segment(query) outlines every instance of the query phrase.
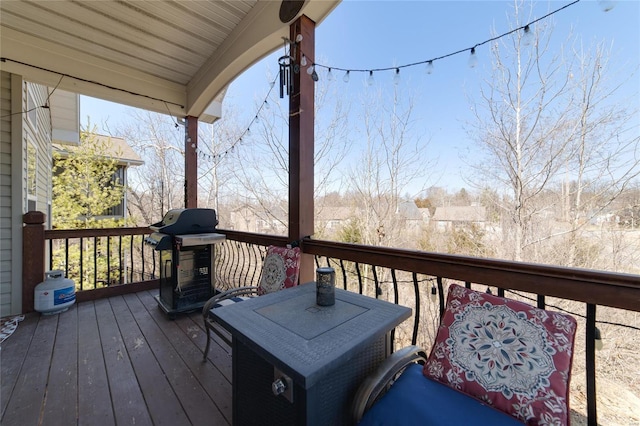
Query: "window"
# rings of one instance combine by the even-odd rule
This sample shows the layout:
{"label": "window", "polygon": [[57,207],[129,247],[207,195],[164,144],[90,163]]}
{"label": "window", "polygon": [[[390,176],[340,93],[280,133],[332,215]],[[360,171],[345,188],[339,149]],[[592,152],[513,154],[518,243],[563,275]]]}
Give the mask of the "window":
{"label": "window", "polygon": [[37,149],[34,143],[30,140],[28,140],[27,145],[27,180],[27,211],[32,211],[36,210],[37,190]]}
{"label": "window", "polygon": [[[105,211],[104,215],[109,216],[125,217],[124,204],[124,198],[117,206],[113,206]],[[112,183],[115,184],[124,185],[124,170],[125,170],[123,166],[118,166],[112,177]]]}

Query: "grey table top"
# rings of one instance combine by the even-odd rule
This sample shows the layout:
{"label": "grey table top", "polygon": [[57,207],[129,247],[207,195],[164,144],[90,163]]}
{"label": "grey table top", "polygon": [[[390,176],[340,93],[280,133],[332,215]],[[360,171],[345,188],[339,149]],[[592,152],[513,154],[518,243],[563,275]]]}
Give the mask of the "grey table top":
{"label": "grey table top", "polygon": [[233,334],[233,338],[243,343],[305,388],[309,388],[327,372],[349,358],[364,345],[370,344],[411,316],[411,308],[368,297],[336,288],[336,304],[328,307],[316,305],[316,287],[314,282],[298,286],[227,306],[216,308],[212,315]]}

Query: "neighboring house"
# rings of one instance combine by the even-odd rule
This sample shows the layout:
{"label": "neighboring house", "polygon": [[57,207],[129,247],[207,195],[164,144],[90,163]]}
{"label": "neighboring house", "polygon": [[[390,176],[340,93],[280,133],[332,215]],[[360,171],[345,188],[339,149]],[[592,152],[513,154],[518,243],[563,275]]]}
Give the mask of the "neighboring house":
{"label": "neighboring house", "polygon": [[229,225],[224,226],[238,231],[261,233],[280,235],[287,235],[288,212],[276,206],[267,212],[263,211],[257,211],[253,206],[244,206],[230,210]]}
{"label": "neighboring house", "polygon": [[[363,210],[355,207],[325,207],[316,213],[315,220],[315,225],[317,230],[323,230],[328,236],[333,235],[352,219],[362,218]],[[396,219],[403,220],[406,228],[412,230],[418,229],[424,224],[429,223],[429,214],[428,209],[419,209],[414,201],[404,201],[399,203],[396,209]]]}
{"label": "neighboring house", "polygon": [[448,207],[437,207],[431,220],[436,225],[439,230],[445,230],[454,229],[463,226],[467,226],[472,224],[484,228],[486,221],[486,211],[485,207],[479,206],[450,206]]}
{"label": "neighboring house", "polygon": [[430,215],[428,209],[419,209],[414,201],[404,201],[399,204],[397,208],[396,213],[400,219],[405,219],[407,228],[418,229],[424,224],[428,224],[430,220]]}
{"label": "neighboring house", "polygon": [[[125,190],[123,194],[123,198],[120,204],[109,209],[102,218],[125,218],[127,214],[126,202],[127,198],[127,182],[128,184],[127,171],[130,166],[138,166],[144,164],[140,157],[127,143],[123,138],[100,135],[95,135],[96,141],[101,141],[108,142],[108,152],[104,152],[108,157],[117,159],[117,169],[114,175],[114,180],[116,179],[124,186]],[[78,146],[75,144],[69,144],[53,143],[53,153],[59,155],[63,158],[67,157]],[[55,155],[53,161],[55,165]]]}
{"label": "neighboring house", "polygon": [[359,217],[360,214],[359,209],[352,207],[324,207],[316,212],[315,221],[316,232],[320,230],[325,233],[325,235],[329,236],[333,235],[340,230],[349,219]]}

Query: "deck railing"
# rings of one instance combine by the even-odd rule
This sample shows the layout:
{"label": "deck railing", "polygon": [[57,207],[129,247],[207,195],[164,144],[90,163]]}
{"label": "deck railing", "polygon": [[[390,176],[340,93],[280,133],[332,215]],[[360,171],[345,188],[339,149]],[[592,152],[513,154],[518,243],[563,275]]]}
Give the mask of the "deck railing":
{"label": "deck railing", "polygon": [[[580,321],[574,361],[574,371],[585,371],[588,425],[597,425],[596,400],[596,337],[608,333],[616,333],[616,327],[629,327],[637,332],[637,326],[616,322],[616,316],[628,312],[640,312],[640,276],[497,260],[314,240],[306,238],[301,243],[303,252],[314,256],[316,266],[331,266],[335,268],[337,285],[345,289],[413,308],[413,317],[395,330],[394,340],[396,347],[414,343],[430,349],[439,319],[443,311],[447,286],[454,282],[471,287],[530,302],[542,308],[563,310],[572,313]],[[73,239],[92,241],[89,246],[112,244],[131,253],[139,246],[139,254],[129,254],[132,265],[127,280],[122,270],[124,256],[111,256],[110,260],[116,266],[114,276],[119,284],[80,292],[86,299],[139,290],[140,286],[147,288],[157,287],[152,250],[144,249],[143,237],[150,232],[147,228],[130,228],[125,230],[46,231],[41,238],[48,241],[50,252],[56,244],[70,244]],[[287,241],[284,237],[220,230],[226,237],[226,242],[216,246],[216,264],[217,286],[225,288],[255,284],[258,280],[267,245],[285,245]],[[629,351],[638,352],[637,338],[629,341]],[[137,275],[148,280],[139,282],[121,282],[134,280]],[[95,256],[87,255],[83,258],[95,263]],[[143,265],[134,265],[136,259],[142,261]],[[105,242],[95,243],[101,238],[108,238]],[[144,266],[149,255],[152,261]],[[88,288],[95,284],[83,284]]]}
{"label": "deck railing", "polygon": [[47,263],[50,269],[59,269],[64,271],[66,276],[73,279],[78,291],[92,290],[117,285],[129,284],[143,281],[154,280],[158,278],[158,255],[153,249],[144,243],[144,238],[152,232],[147,228],[114,228],[107,229],[49,230],[44,232],[47,242]]}

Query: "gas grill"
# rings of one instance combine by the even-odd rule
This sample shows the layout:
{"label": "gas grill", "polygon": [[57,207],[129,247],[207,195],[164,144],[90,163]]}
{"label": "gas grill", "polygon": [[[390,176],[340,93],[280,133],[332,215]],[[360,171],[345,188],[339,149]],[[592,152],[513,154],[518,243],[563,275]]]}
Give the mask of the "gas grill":
{"label": "gas grill", "polygon": [[193,311],[201,308],[208,299],[214,295],[215,287],[215,244],[223,242],[226,236],[214,232],[218,223],[214,209],[192,208],[190,209],[174,209],[167,212],[161,221],[149,226],[153,233],[145,239],[145,243],[153,247],[160,254],[160,284],[159,295],[156,299],[160,308],[172,318],[176,313]]}

